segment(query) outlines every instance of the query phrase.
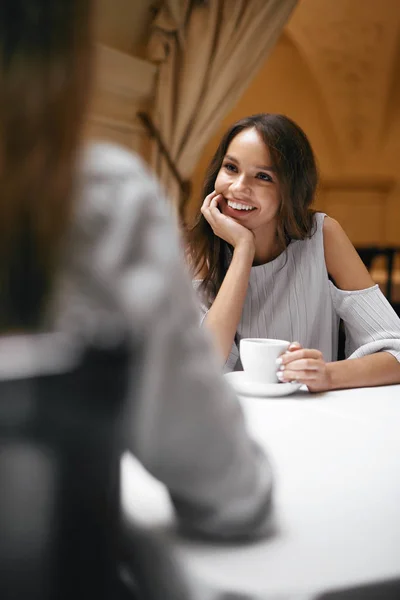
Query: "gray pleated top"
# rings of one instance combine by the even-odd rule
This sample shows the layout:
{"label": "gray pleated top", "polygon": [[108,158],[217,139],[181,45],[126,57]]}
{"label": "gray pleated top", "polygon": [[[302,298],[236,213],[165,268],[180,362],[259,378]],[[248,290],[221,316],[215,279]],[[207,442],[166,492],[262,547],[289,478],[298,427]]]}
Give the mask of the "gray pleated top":
{"label": "gray pleated top", "polygon": [[[353,291],[339,290],[329,279],[325,262],[323,239],[323,225],[325,214],[315,213],[315,233],[310,239],[291,242],[285,251],[272,261],[262,265],[252,267],[242,315],[232,349],[224,368],[225,372],[242,369],[239,357],[239,340],[248,337],[260,337],[282,339],[300,342],[304,347],[319,349],[327,362],[337,359],[339,319],[343,320],[345,325],[346,341],[345,353],[347,358],[355,358],[381,351],[388,351],[400,361],[400,319],[380,290],[378,285],[363,290]],[[203,321],[211,305],[200,298],[201,321]],[[196,279],[193,283],[196,290],[202,281]]]}

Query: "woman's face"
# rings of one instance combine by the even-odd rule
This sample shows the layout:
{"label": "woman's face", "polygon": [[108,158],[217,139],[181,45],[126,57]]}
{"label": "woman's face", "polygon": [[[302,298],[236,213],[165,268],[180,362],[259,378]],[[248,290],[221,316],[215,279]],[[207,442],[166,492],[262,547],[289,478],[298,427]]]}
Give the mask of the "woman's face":
{"label": "woman's face", "polygon": [[273,167],[269,151],[256,129],[252,128],[240,132],[230,143],[215,182],[215,189],[218,194],[222,194],[223,198],[219,203],[220,210],[223,214],[233,218],[248,229],[254,231],[260,228],[275,228],[277,213],[280,203],[279,182]]}

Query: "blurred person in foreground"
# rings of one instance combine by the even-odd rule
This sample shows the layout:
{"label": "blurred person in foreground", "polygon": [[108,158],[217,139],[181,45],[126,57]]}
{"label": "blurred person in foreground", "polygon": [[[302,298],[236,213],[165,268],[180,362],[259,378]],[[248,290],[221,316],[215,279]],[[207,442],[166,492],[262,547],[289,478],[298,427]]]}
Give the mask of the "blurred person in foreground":
{"label": "blurred person in foreground", "polygon": [[82,133],[89,96],[93,53],[91,1],[87,0],[2,0],[0,10],[0,305],[1,334],[61,331],[74,339],[77,348],[90,344],[113,347],[127,334],[141,357],[140,377],[131,382],[133,405],[129,409],[127,445],[144,466],[168,487],[180,522],[189,531],[222,538],[250,537],[264,532],[271,502],[271,472],[266,457],[248,435],[237,399],[224,383],[206,337],[198,327],[196,310],[165,200],[139,158],[118,147],[102,144],[83,147]]}

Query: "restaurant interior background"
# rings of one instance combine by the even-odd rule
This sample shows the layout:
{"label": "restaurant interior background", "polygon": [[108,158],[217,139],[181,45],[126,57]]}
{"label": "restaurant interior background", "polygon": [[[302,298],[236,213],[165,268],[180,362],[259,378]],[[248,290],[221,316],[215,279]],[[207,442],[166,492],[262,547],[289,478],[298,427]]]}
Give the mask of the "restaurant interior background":
{"label": "restaurant interior background", "polygon": [[[201,183],[205,168],[222,133],[231,122],[243,116],[258,112],[281,112],[292,118],[304,128],[314,148],[320,168],[321,184],[315,207],[337,218],[357,247],[386,246],[400,246],[400,1],[395,0],[299,0],[277,40],[247,87],[218,123],[201,152],[191,175],[191,191],[186,213],[190,217],[201,192]],[[159,65],[148,58],[148,47],[155,15],[163,2],[147,0],[97,0],[98,77],[88,125],[88,135],[115,141],[139,152],[148,161],[151,153],[149,133],[137,115],[137,111],[144,111],[151,116],[156,92]],[[392,298],[394,303],[400,303],[400,251],[395,255]],[[382,257],[373,263],[373,277],[385,288],[385,263]],[[185,0],[170,0],[169,4],[179,10]]]}

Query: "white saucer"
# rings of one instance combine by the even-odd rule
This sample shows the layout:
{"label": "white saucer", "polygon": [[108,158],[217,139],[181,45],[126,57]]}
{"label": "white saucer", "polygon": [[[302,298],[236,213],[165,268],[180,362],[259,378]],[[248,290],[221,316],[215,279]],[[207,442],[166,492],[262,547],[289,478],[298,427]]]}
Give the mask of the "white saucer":
{"label": "white saucer", "polygon": [[267,397],[278,397],[290,395],[298,390],[303,385],[300,383],[260,383],[249,380],[244,371],[237,371],[225,374],[225,377],[229,383],[233,386],[237,393],[248,396]]}

